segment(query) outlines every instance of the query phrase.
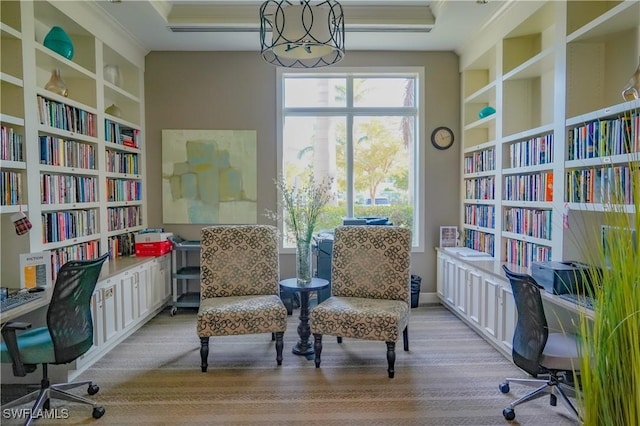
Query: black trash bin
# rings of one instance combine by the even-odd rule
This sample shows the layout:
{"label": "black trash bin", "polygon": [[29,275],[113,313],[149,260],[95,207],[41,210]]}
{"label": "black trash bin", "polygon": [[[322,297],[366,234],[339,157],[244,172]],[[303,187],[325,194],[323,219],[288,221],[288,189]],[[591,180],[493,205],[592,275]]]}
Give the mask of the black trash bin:
{"label": "black trash bin", "polygon": [[419,306],[419,299],[421,283],[421,277],[416,275],[411,274],[411,308],[415,308]]}

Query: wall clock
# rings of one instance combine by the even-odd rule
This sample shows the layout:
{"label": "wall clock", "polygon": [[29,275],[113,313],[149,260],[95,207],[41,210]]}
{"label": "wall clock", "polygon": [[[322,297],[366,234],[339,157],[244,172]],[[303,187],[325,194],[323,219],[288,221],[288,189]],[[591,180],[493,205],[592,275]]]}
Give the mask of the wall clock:
{"label": "wall clock", "polygon": [[454,141],[454,136],[453,132],[450,128],[443,126],[434,129],[431,135],[431,141],[434,147],[440,150],[444,150],[450,148]]}

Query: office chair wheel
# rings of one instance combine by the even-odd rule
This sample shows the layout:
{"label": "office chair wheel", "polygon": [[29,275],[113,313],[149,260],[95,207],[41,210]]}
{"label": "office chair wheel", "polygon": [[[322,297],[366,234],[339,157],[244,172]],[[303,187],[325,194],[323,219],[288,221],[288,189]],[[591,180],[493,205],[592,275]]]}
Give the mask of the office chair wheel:
{"label": "office chair wheel", "polygon": [[102,417],[105,413],[105,411],[104,407],[100,407],[102,406],[98,407],[94,407],[92,414],[92,415],[94,419],[98,419]]}
{"label": "office chair wheel", "polygon": [[510,389],[509,384],[508,382],[504,382],[499,385],[499,388],[502,393],[509,393]]}
{"label": "office chair wheel", "polygon": [[94,395],[98,393],[100,388],[99,387],[99,386],[94,384],[90,384],[87,390],[87,393],[90,395]]}
{"label": "office chair wheel", "polygon": [[515,413],[513,409],[509,407],[508,407],[503,410],[503,415],[506,420],[510,421],[515,419]]}
{"label": "office chair wheel", "polygon": [[551,394],[550,397],[550,405],[553,406],[557,406],[557,396],[553,394]]}

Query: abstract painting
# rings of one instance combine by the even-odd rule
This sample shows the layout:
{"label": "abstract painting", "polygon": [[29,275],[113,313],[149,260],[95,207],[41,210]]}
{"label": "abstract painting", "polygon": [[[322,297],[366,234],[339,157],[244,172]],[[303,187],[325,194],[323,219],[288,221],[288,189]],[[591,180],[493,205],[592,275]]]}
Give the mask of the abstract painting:
{"label": "abstract painting", "polygon": [[257,224],[257,131],[247,130],[183,130],[163,129],[162,134],[162,172],[163,222],[174,224]]}

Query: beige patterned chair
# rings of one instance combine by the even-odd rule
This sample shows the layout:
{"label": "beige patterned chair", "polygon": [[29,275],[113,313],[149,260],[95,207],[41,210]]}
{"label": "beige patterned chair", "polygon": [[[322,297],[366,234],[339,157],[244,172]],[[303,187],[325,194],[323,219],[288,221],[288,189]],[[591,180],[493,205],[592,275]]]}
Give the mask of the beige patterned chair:
{"label": "beige patterned chair", "polygon": [[203,228],[201,232],[201,282],[200,305],[197,317],[197,333],[201,341],[200,355],[202,372],[206,372],[208,365],[209,342],[210,336],[223,336],[249,334],[270,333],[275,340],[277,365],[282,365],[283,336],[286,329],[287,311],[279,295],[279,265],[277,229],[268,225],[220,225]]}
{"label": "beige patterned chair", "polygon": [[384,341],[387,347],[388,374],[390,378],[394,378],[395,346],[401,332],[403,336],[404,350],[408,352],[408,324],[410,313],[410,276],[411,230],[393,226],[342,226],[335,229],[331,276],[332,295],[310,311],[310,327],[314,337],[315,364],[318,369],[321,362],[322,336],[326,334],[337,336],[338,343],[342,343],[342,337]]}

